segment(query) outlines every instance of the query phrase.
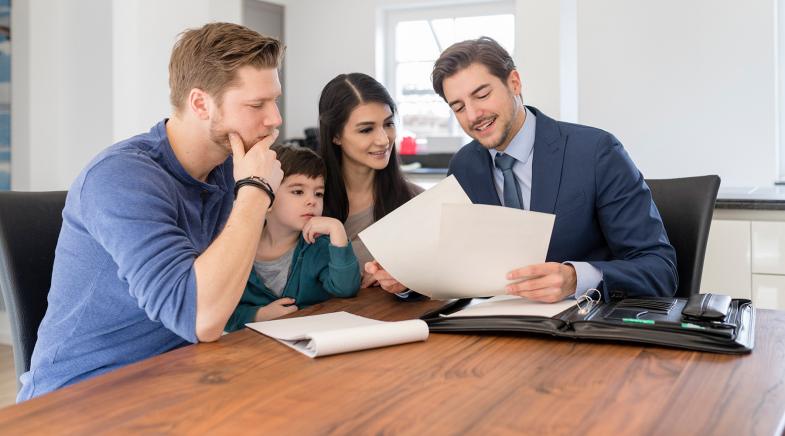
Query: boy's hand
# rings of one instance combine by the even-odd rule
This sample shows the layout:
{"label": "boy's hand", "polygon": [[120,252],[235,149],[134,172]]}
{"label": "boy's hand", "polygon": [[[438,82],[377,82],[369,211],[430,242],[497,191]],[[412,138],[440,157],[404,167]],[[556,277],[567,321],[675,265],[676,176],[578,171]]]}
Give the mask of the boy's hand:
{"label": "boy's hand", "polygon": [[241,137],[236,133],[230,133],[228,136],[232,150],[233,160],[233,173],[235,181],[252,176],[263,178],[268,182],[274,193],[276,192],[283,178],[280,161],[277,160],[275,151],[270,150],[270,146],[274,143],[278,136],[278,131],[276,128],[272,133],[255,144],[246,151],[245,145]]}
{"label": "boy's hand", "polygon": [[256,322],[272,320],[288,314],[293,313],[299,309],[295,304],[294,306],[295,300],[291,298],[282,298],[272,302],[269,304],[258,309],[255,316],[255,320]]}
{"label": "boy's hand", "polygon": [[321,235],[329,235],[331,244],[336,247],[345,247],[348,243],[348,239],[342,223],[336,219],[322,216],[314,216],[305,225],[302,232],[304,240],[310,244],[314,243],[317,237]]}

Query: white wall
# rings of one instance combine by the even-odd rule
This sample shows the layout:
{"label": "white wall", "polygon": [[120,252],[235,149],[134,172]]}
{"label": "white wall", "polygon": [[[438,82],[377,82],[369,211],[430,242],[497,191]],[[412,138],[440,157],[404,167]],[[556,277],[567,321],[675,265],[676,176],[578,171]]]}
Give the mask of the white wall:
{"label": "white wall", "polygon": [[[517,25],[515,57],[524,81],[524,100],[551,115],[604,128],[620,137],[647,178],[719,173],[725,185],[769,185],[777,176],[775,0],[710,0],[642,2],[619,0],[515,0]],[[32,0],[15,2],[12,12],[14,40],[12,123],[12,186],[17,190],[65,189],[93,154],[117,140],[144,131],[169,113],[167,74],[168,57],[176,35],[185,28],[216,20],[242,22],[242,0]],[[316,125],[318,94],[329,79],[342,72],[381,73],[378,65],[377,26],[385,9],[445,4],[443,0],[271,0],[285,6],[286,78],[286,137],[302,136],[302,128]]]}
{"label": "white wall", "polygon": [[775,0],[754,0],[741,2],[730,0],[661,0],[654,2],[618,0],[579,0],[578,7],[579,114],[581,123],[599,126],[614,133],[621,139],[646,177],[671,177],[715,173],[722,177],[724,186],[771,185],[777,177],[777,112],[776,107]]}
{"label": "white wall", "polygon": [[168,100],[168,57],[177,34],[186,28],[200,26],[211,21],[241,21],[241,0],[28,0],[14,3],[12,20],[14,57],[12,67],[12,188],[16,190],[46,190],[67,189],[78,173],[95,154],[116,141],[147,130],[170,111]]}
{"label": "white wall", "polygon": [[113,109],[113,142],[124,139],[147,130],[170,113],[168,77],[168,64],[172,47],[180,33],[187,28],[198,27],[210,21],[241,22],[241,1],[234,0],[113,0],[113,70],[114,84],[113,91],[115,98]]}
{"label": "white wall", "polygon": [[[516,0],[516,62],[524,80],[524,102],[538,107],[552,116],[604,128],[619,137],[647,177],[675,177],[713,173],[721,174],[724,186],[770,185],[777,177],[777,136],[775,28],[775,0],[754,0],[743,2],[716,0],[633,2],[622,0]],[[301,136],[301,129],[316,122],[316,104],[321,87],[334,75],[346,71],[380,72],[372,61],[378,55],[373,16],[383,9],[443,2],[376,0],[375,5],[361,0],[339,0],[320,2],[286,1],[287,81],[287,136]]]}
{"label": "white wall", "polygon": [[525,104],[534,106],[553,117],[560,118],[561,94],[562,87],[560,73],[562,64],[560,47],[561,43],[561,11],[560,2],[555,0],[544,1],[540,0],[516,0],[516,50],[515,61],[523,82],[522,96]]}
{"label": "white wall", "polygon": [[303,128],[318,125],[318,101],[321,90],[328,81],[340,73],[361,72],[373,75],[375,71],[375,28],[376,24],[375,3],[367,0],[340,0],[318,1],[289,0],[276,2],[285,6],[284,40],[287,46],[285,58],[285,83],[284,97],[286,109],[285,137],[303,137]]}
{"label": "white wall", "polygon": [[84,0],[68,2],[32,0],[14,3],[12,20],[14,57],[12,66],[12,188],[37,190],[64,189],[86,160],[111,139],[111,57],[111,40],[97,35],[111,34],[111,4],[100,0]]}
{"label": "white wall", "polygon": [[[14,45],[12,187],[17,190],[66,189],[84,165],[99,151],[114,142],[147,130],[170,111],[168,100],[168,58],[177,34],[186,28],[217,20],[242,22],[242,0],[68,0],[31,0],[16,3],[13,9]],[[316,126],[318,98],[323,86],[337,74],[356,71],[376,75],[377,70],[377,26],[384,10],[421,5],[430,6],[451,3],[447,0],[426,1],[414,0],[333,0],[327,1],[269,0],[285,6],[286,78],[285,100],[287,109],[286,137],[300,137],[304,127]],[[518,25],[529,32],[519,32],[516,39],[519,54],[515,60],[524,70],[527,101],[555,115],[559,114],[559,26],[553,27],[548,20],[559,18],[559,7],[534,0],[516,0],[516,10],[525,17]]]}

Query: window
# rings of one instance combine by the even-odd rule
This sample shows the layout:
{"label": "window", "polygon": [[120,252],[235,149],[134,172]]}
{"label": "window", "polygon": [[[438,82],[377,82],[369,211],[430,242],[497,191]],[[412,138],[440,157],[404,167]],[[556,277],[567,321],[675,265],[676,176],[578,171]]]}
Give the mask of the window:
{"label": "window", "polygon": [[473,5],[465,5],[449,7],[388,11],[386,26],[386,59],[385,71],[386,83],[399,107],[399,138],[412,137],[416,139],[418,153],[454,152],[468,140],[446,103],[433,91],[430,76],[433,65],[441,52],[455,42],[485,36],[493,38],[512,54],[514,49],[515,31],[514,6],[513,2],[495,2]]}

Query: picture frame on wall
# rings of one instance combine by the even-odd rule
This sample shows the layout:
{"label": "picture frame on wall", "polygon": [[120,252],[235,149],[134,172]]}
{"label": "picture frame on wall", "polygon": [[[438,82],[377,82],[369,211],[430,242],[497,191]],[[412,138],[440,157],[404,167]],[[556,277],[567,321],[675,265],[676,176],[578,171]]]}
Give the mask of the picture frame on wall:
{"label": "picture frame on wall", "polygon": [[0,190],[10,190],[11,180],[11,0],[0,0]]}

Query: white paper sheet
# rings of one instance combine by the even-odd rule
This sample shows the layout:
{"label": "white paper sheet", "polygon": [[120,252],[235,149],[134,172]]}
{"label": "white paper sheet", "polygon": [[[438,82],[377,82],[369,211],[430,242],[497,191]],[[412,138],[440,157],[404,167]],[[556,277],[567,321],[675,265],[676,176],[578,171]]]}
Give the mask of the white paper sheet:
{"label": "white paper sheet", "polygon": [[412,290],[437,299],[490,296],[503,294],[507,283],[506,274],[513,269],[545,261],[554,221],[554,215],[495,206],[472,204],[454,177],[450,176],[429,190],[414,198],[360,233],[360,237],[376,260],[396,279]]}
{"label": "white paper sheet", "polygon": [[438,288],[435,283],[431,288],[438,289],[434,294],[439,298],[487,296],[505,294],[505,287],[511,282],[505,278],[507,273],[517,268],[545,261],[554,221],[554,215],[497,206],[443,204],[438,254],[440,270]]}
{"label": "white paper sheet", "polygon": [[445,317],[475,317],[499,315],[518,316],[533,316],[552,317],[568,309],[576,304],[575,300],[566,300],[554,303],[542,303],[529,300],[521,297],[509,295],[499,295],[484,301],[476,303],[452,314],[441,315]]}
{"label": "white paper sheet", "polygon": [[407,287],[427,295],[426,290],[430,289],[432,283],[437,283],[440,272],[433,262],[438,260],[438,243],[440,235],[442,204],[471,204],[470,200],[454,177],[450,176],[432,188],[418,195],[361,232],[359,236],[374,257],[390,274]]}
{"label": "white paper sheet", "polygon": [[325,314],[245,324],[250,328],[270,337],[312,358],[346,352],[426,340],[429,332],[427,325],[423,320],[412,320],[393,322],[379,321],[343,312]]}

